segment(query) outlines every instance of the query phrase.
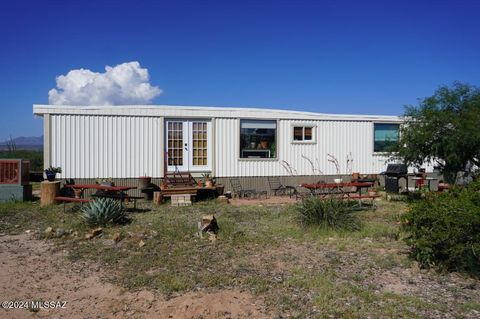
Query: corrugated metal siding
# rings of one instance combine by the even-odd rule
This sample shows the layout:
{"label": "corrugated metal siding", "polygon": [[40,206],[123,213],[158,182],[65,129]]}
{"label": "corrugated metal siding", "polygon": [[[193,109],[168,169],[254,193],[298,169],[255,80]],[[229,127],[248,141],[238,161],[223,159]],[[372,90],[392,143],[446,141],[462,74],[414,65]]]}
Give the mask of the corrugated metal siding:
{"label": "corrugated metal siding", "polygon": [[161,140],[163,136],[163,119],[158,117],[95,116],[73,115],[51,115],[51,165],[62,167],[63,172],[59,178],[95,178],[100,177],[133,178],[146,174],[155,177],[163,176],[163,152]]}
{"label": "corrugated metal siding", "polygon": [[[335,156],[338,160],[340,167],[340,174],[348,174],[347,167],[347,155],[354,159],[351,166],[353,172],[360,172],[364,174],[372,174],[379,173],[385,170],[387,157],[373,153],[373,123],[369,121],[346,121],[278,120],[277,139],[278,160],[253,160],[239,159],[239,119],[224,119],[218,118],[215,126],[216,142],[216,159],[215,175],[219,177],[248,176],[285,176],[290,175],[281,164],[283,160],[287,162],[295,169],[295,175],[313,175],[312,167],[302,155],[309,158],[314,164],[315,174],[319,174],[318,169],[324,174],[332,175],[337,173],[334,165],[328,161],[328,154]],[[292,143],[292,128],[294,124],[303,125],[315,125],[316,143],[310,144],[300,144]]]}

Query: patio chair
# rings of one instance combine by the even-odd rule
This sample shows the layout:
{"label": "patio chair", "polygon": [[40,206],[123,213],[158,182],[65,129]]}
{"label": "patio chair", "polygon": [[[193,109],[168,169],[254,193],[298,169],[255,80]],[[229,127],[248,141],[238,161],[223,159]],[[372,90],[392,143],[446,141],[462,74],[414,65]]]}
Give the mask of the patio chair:
{"label": "patio chair", "polygon": [[293,186],[286,186],[282,184],[281,183],[279,177],[268,177],[268,181],[271,191],[273,191],[275,197],[276,195],[277,197],[277,193],[286,194],[288,193],[291,198],[297,191],[295,187]]}
{"label": "patio chair", "polygon": [[232,187],[234,194],[240,198],[245,198],[243,197],[251,198],[256,197],[261,195],[265,195],[267,198],[267,192],[265,191],[259,191],[252,189],[243,189],[243,188],[239,179],[237,178],[233,178],[229,180]]}

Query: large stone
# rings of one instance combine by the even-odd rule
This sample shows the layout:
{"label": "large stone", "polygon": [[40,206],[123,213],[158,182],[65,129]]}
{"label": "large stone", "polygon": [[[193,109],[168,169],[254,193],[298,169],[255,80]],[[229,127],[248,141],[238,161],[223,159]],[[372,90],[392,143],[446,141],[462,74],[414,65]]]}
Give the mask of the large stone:
{"label": "large stone", "polygon": [[219,196],[217,200],[219,201],[217,202],[223,203],[229,204],[227,203],[229,203],[229,199],[224,195],[220,196]]}

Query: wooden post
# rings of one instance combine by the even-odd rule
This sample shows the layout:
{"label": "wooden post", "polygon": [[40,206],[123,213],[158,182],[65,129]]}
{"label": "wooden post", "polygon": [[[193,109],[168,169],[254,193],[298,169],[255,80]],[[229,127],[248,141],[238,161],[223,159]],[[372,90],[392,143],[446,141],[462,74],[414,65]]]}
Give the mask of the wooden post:
{"label": "wooden post", "polygon": [[153,200],[154,204],[159,205],[161,205],[163,200],[162,192],[158,191],[157,191],[155,192],[154,193]]}
{"label": "wooden post", "polygon": [[41,206],[49,205],[57,203],[56,202],[55,197],[58,196],[60,189],[60,181],[48,182],[50,181],[43,181],[40,188],[41,190]]}

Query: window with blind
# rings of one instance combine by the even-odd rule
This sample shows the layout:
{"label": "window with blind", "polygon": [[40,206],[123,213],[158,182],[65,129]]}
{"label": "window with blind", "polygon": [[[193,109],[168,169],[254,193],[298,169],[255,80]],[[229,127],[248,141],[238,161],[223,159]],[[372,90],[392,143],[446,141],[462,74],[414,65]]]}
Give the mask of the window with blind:
{"label": "window with blind", "polygon": [[292,141],[295,142],[315,142],[314,139],[314,127],[312,126],[308,126],[297,125],[293,126],[293,137]]}

